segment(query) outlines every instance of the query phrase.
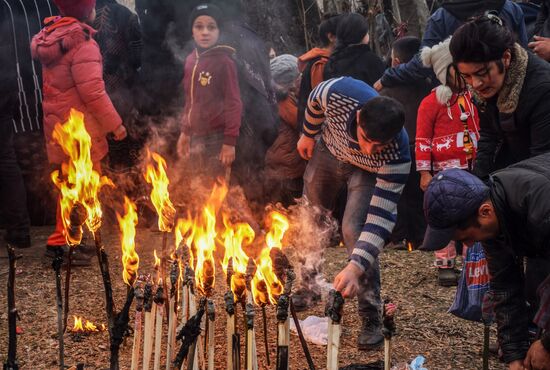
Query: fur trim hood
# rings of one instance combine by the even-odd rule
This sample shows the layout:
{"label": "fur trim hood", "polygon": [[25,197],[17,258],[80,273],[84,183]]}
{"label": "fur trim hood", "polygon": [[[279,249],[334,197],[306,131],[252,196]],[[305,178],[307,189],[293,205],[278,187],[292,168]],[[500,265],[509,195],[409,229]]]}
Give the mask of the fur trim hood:
{"label": "fur trim hood", "polygon": [[73,18],[69,17],[48,17],[45,22],[54,22],[41,30],[38,34],[33,37],[31,44],[31,49],[32,57],[38,60],[46,66],[62,58],[64,54],[85,42],[91,40],[96,32],[92,27]]}
{"label": "fur trim hood", "polygon": [[522,90],[527,70],[528,56],[528,52],[522,48],[517,42],[514,47],[512,60],[509,68],[506,74],[503,86],[498,96],[497,104],[498,110],[502,113],[512,113],[516,110],[519,100],[520,94]]}

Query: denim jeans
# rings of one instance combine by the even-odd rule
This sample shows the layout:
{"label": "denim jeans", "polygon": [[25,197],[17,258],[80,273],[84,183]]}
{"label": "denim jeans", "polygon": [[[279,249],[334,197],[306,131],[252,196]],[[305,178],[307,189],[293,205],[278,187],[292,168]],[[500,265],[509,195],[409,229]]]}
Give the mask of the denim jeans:
{"label": "denim jeans", "polygon": [[[327,148],[321,139],[315,146],[313,155],[306,168],[304,176],[304,196],[313,204],[329,210],[333,208],[335,201],[343,187],[347,187],[347,199],[342,224],[342,231],[345,244],[349,255],[351,254],[355,244],[360,235],[367,216],[371,198],[373,194],[376,182],[376,174],[365,171],[353,165],[342,162],[335,158]],[[379,261],[377,259],[370,269],[359,278],[358,310],[361,317],[379,321],[381,316],[380,279]]]}

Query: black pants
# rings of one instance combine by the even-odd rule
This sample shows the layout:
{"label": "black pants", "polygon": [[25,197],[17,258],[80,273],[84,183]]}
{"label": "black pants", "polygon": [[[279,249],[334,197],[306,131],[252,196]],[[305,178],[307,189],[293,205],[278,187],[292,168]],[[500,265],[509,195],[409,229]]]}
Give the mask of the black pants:
{"label": "black pants", "polygon": [[2,217],[2,223],[6,230],[5,240],[9,243],[15,246],[25,246],[30,245],[30,222],[27,209],[26,198],[26,192],[20,168],[17,161],[13,144],[13,129],[11,120],[4,120],[0,122],[0,213]]}
{"label": "black pants", "polygon": [[412,164],[410,173],[402,194],[397,206],[397,220],[391,238],[391,242],[399,242],[405,239],[414,243],[417,247],[422,243],[426,228],[426,223],[423,211],[423,192],[420,188],[420,174],[416,170],[414,154],[414,146],[411,150]]}

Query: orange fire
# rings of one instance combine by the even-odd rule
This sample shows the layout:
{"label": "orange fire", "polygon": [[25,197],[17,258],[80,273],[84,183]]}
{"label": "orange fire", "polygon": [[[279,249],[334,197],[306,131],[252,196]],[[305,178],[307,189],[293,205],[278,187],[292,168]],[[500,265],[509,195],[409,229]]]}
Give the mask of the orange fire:
{"label": "orange fire", "polygon": [[234,274],[232,275],[230,285],[236,301],[240,301],[244,296],[246,290],[245,281],[246,269],[249,258],[241,247],[249,245],[253,242],[255,235],[254,231],[250,225],[246,223],[240,223],[232,225],[224,214],[224,220],[225,230],[222,235],[225,249],[222,265],[224,272],[227,277],[227,270],[230,258],[232,261]]}
{"label": "orange fire", "polygon": [[209,296],[215,283],[215,267],[214,252],[216,249],[216,238],[218,233],[216,227],[216,222],[217,216],[228,190],[224,184],[220,185],[216,184],[213,189],[206,204],[198,215],[194,216],[189,215],[187,219],[178,220],[176,231],[176,243],[183,241],[189,246],[191,254],[191,265],[194,266],[196,286],[201,294]]}
{"label": "orange fire", "polygon": [[125,216],[120,216],[117,212],[117,217],[121,234],[122,259],[123,267],[123,281],[130,286],[134,286],[133,285],[137,276],[137,272],[139,264],[139,257],[135,250],[135,244],[136,226],[138,222],[137,209],[136,205],[127,197],[125,197],[125,202],[124,206],[125,212]]}
{"label": "orange fire", "polygon": [[216,238],[217,234],[216,227],[216,218],[219,210],[227,194],[228,190],[226,186],[215,184],[206,205],[203,209],[201,214],[195,220],[194,227],[193,250],[195,254],[194,259],[196,261],[195,272],[195,278],[198,290],[204,295],[209,296],[215,283],[215,263],[213,254],[216,248]]}
{"label": "orange fire", "polygon": [[71,330],[72,333],[87,333],[105,331],[106,327],[103,323],[99,328],[96,325],[88,320],[85,320],[85,324],[83,324],[83,318],[79,317],[73,315],[74,321],[74,325],[72,329]]}
{"label": "orange fire", "polygon": [[285,233],[289,227],[288,219],[282,214],[276,211],[272,211],[268,216],[268,224],[270,228],[265,238],[266,247],[263,248],[256,262],[257,266],[257,271],[252,281],[252,289],[255,303],[259,305],[276,304],[278,296],[283,292],[283,286],[274,273],[273,264],[270,255],[270,249],[275,248],[282,249],[282,241]]}
{"label": "orange fire", "polygon": [[[166,162],[163,157],[156,153],[147,150],[147,158],[149,163],[146,167],[145,179],[148,183],[152,184],[151,199],[159,217],[158,222],[159,231],[170,232],[174,225],[174,219],[176,211],[171,201],[170,201],[168,189],[169,181],[166,171]],[[156,162],[156,166],[152,162],[152,161]]]}
{"label": "orange fire", "polygon": [[410,241],[408,242],[407,243],[407,248],[409,252],[412,252],[413,250],[413,245]]}
{"label": "orange fire", "polygon": [[98,194],[102,186],[107,185],[114,186],[111,180],[95,171],[91,156],[91,138],[85,127],[83,114],[72,108],[68,121],[63,124],[57,123],[54,128],[53,137],[69,158],[68,162],[62,164],[61,173],[57,170],[51,174],[51,178],[55,185],[61,192],[61,213],[68,243],[74,245],[79,244],[81,240],[73,240],[67,231],[71,227],[70,214],[74,205],[78,202],[84,206],[87,212],[86,224],[91,232],[96,232],[101,225],[102,212]]}
{"label": "orange fire", "polygon": [[289,222],[287,217],[281,213],[276,211],[272,211],[268,216],[268,225],[270,225],[270,229],[266,236],[266,244],[270,249],[275,247],[281,249],[282,249],[282,240],[286,231],[289,229]]}

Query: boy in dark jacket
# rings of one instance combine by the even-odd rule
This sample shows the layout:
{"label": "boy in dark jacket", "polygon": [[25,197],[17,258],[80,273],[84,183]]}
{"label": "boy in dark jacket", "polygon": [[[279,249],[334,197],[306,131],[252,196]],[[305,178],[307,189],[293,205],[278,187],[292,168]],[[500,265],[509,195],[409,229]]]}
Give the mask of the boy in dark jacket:
{"label": "boy in dark jacket", "polygon": [[[426,226],[423,218],[422,205],[423,193],[419,187],[420,179],[419,173],[416,171],[414,154],[416,130],[417,112],[421,101],[431,92],[431,87],[428,81],[424,79],[418,81],[413,84],[381,89],[380,95],[391,97],[402,103],[405,109],[405,128],[409,137],[412,167],[408,179],[397,207],[397,220],[391,238],[394,247],[398,249],[407,249],[407,242],[411,242],[415,248],[421,245]],[[409,62],[418,51],[420,46],[420,40],[412,35],[396,40],[392,46],[391,57],[393,67]]]}
{"label": "boy in dark jacket", "polygon": [[383,61],[370,49],[368,32],[369,28],[367,20],[361,15],[356,12],[340,16],[336,33],[336,46],[325,67],[324,72],[324,79],[327,80],[333,78],[345,76],[360,80],[372,86],[381,76],[385,67]]}
{"label": "boy in dark jacket", "polygon": [[193,36],[196,47],[194,51],[186,58],[183,84],[185,96],[185,103],[181,133],[178,142],[178,152],[180,156],[185,157],[191,155],[192,162],[196,169],[209,177],[214,178],[224,173],[221,165],[229,168],[235,159],[235,147],[239,133],[242,107],[235,63],[232,57],[235,50],[228,46],[218,44],[220,32],[222,14],[217,6],[210,4],[200,4],[192,12],[190,18]]}
{"label": "boy in dark jacket", "polygon": [[[525,256],[539,258],[550,259],[550,203],[548,195],[550,191],[550,154],[545,154],[524,161],[491,174],[488,185],[466,171],[455,169],[442,171],[431,182],[425,195],[424,206],[428,227],[423,248],[434,250],[444,247],[451,240],[458,240],[470,245],[476,241],[488,241],[501,239],[502,243],[484,244],[491,278],[490,285],[497,303],[495,307],[499,341],[510,370],[529,369],[550,369],[550,335],[548,331],[530,346],[527,327],[529,322],[525,301],[524,274],[522,260]],[[548,273],[539,278],[546,279]],[[547,316],[550,312],[540,312]]]}

